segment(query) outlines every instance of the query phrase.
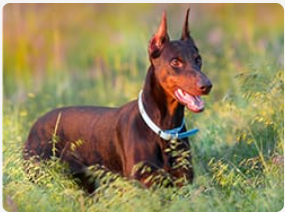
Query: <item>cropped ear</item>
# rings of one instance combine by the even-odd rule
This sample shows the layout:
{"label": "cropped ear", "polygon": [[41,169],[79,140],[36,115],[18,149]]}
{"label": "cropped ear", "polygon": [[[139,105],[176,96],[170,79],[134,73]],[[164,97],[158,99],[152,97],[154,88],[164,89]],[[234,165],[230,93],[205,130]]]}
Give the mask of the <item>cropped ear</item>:
{"label": "cropped ear", "polygon": [[166,14],[167,13],[163,12],[162,19],[159,27],[157,31],[152,38],[149,43],[149,47],[148,50],[150,58],[155,58],[159,56],[163,47],[164,44],[168,42],[169,42],[169,37],[167,31],[167,25]]}
{"label": "cropped ear", "polygon": [[184,40],[190,39],[190,33],[188,23],[188,19],[190,8],[188,8],[186,12],[185,20],[184,22],[182,34],[181,39]]}

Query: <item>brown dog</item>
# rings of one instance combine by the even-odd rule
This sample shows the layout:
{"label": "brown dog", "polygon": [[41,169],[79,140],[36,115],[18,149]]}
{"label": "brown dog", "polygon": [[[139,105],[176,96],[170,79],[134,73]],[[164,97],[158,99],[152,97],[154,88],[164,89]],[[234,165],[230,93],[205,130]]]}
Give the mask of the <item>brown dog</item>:
{"label": "brown dog", "polygon": [[[72,174],[80,179],[90,193],[94,190],[94,183],[86,181],[86,168],[98,164],[108,170],[126,177],[136,179],[148,187],[157,181],[149,176],[160,176],[174,181],[181,178],[190,183],[193,179],[193,170],[191,164],[190,147],[187,136],[180,139],[179,135],[185,133],[186,129],[183,124],[184,118],[184,106],[194,112],[201,112],[204,108],[204,104],[200,97],[210,92],[212,85],[210,81],[201,71],[202,61],[197,48],[189,33],[188,24],[189,8],[186,14],[181,40],[170,41],[167,30],[166,16],[164,12],[159,29],[150,41],[148,50],[150,63],[145,82],[139,101],[135,100],[119,108],[111,108],[87,106],[68,107],[52,110],[37,120],[31,130],[24,148],[24,158],[28,159],[33,156],[37,156],[41,159],[49,159],[53,154],[69,165]],[[163,130],[180,127],[173,133],[168,133]],[[179,165],[178,160],[187,161],[183,165]],[[56,137],[56,143],[52,144],[53,137]]]}

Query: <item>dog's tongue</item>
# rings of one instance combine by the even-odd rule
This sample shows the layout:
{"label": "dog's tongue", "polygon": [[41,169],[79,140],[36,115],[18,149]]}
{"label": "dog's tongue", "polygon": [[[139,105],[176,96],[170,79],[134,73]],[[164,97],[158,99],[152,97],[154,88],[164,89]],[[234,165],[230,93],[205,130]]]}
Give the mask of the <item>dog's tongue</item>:
{"label": "dog's tongue", "polygon": [[179,101],[181,103],[187,106],[188,109],[194,112],[199,112],[203,111],[204,107],[204,103],[200,96],[193,96],[180,89],[177,89],[174,93],[176,97]]}

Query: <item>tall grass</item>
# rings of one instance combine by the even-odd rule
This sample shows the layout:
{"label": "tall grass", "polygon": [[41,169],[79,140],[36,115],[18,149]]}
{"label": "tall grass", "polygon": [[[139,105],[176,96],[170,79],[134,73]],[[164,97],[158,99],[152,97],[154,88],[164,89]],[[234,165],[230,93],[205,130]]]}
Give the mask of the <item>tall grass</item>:
{"label": "tall grass", "polygon": [[179,4],[153,5],[149,4],[137,5],[113,5],[83,4],[79,5],[47,4],[9,4],[4,7],[4,50],[3,145],[3,182],[4,208],[9,211],[254,211],[279,211],[283,207],[284,191],[283,158],[284,150],[284,37],[283,8],[276,4],[205,4],[191,5],[191,32],[197,43],[203,58],[203,70],[213,82],[214,88],[211,94],[205,98],[206,110],[201,114],[186,113],[187,124],[189,128],[193,126],[200,128],[200,133],[191,139],[193,162],[195,173],[195,182],[180,189],[175,188],[143,189],[135,182],[130,182],[120,177],[112,182],[106,183],[114,175],[108,174],[101,182],[94,195],[86,195],[66,172],[64,166],[58,163],[56,158],[45,164],[29,164],[29,171],[40,174],[35,184],[28,180],[28,175],[23,171],[22,149],[30,128],[37,117],[55,107],[83,104],[109,106],[119,106],[136,97],[142,86],[148,65],[147,50],[148,39],[156,29],[162,11],[166,9],[168,13],[170,33],[172,38],[179,38],[184,12],[187,5]]}

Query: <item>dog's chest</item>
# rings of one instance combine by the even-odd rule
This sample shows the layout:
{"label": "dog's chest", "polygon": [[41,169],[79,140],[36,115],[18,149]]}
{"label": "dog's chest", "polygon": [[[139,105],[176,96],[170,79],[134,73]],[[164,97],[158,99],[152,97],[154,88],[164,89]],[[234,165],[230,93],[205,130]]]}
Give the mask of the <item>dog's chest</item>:
{"label": "dog's chest", "polygon": [[175,139],[176,140],[165,141],[163,145],[162,146],[162,152],[164,164],[164,169],[167,171],[173,170],[181,168],[185,168],[191,165],[190,160],[190,149],[188,145],[187,144],[186,146],[184,141]]}

